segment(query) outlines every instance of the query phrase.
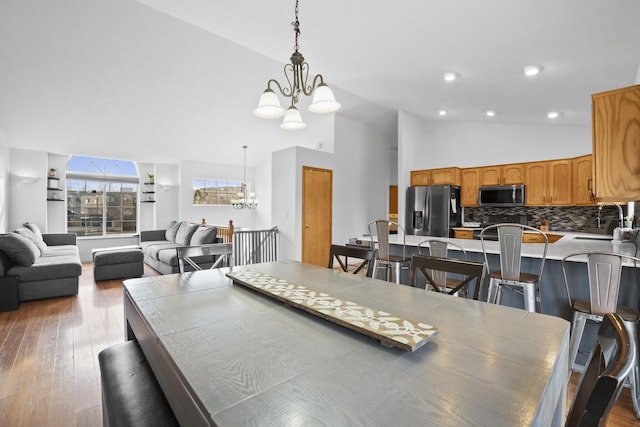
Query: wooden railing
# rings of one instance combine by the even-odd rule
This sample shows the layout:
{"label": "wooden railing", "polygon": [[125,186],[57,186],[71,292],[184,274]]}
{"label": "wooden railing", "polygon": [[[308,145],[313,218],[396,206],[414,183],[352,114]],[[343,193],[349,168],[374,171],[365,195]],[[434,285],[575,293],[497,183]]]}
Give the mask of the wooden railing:
{"label": "wooden railing", "polygon": [[229,220],[228,225],[221,225],[207,224],[205,218],[202,218],[201,225],[211,227],[217,227],[217,237],[222,239],[222,243],[232,243],[233,239],[234,229],[233,220]]}

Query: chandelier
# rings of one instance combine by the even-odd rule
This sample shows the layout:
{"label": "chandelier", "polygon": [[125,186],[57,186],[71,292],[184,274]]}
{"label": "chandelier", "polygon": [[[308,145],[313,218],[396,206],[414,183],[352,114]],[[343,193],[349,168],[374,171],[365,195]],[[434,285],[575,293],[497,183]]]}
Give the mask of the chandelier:
{"label": "chandelier", "polygon": [[[292,23],[295,36],[294,52],[290,58],[291,63],[284,66],[284,72],[288,85],[284,87],[275,79],[269,79],[267,88],[261,95],[258,106],[253,113],[260,118],[277,118],[285,116],[280,126],[282,129],[289,130],[303,129],[307,126],[303,121],[300,113],[297,108],[300,93],[309,96],[313,95],[312,104],[308,107],[309,111],[316,113],[328,113],[337,111],[340,107],[340,103],[336,101],[332,91],[324,82],[323,76],[319,74],[314,77],[308,86],[309,66],[299,51],[300,24],[298,18],[298,0],[296,0],[295,9],[295,19]],[[284,97],[291,98],[291,106],[285,111],[281,106],[278,98],[272,87],[272,82]]]}
{"label": "chandelier", "polygon": [[245,145],[243,146],[244,154],[243,181],[239,187],[239,191],[237,194],[237,199],[232,199],[231,204],[234,209],[255,209],[258,205],[258,201],[255,197],[255,192],[248,192],[248,187],[246,183],[246,152],[247,146]]}

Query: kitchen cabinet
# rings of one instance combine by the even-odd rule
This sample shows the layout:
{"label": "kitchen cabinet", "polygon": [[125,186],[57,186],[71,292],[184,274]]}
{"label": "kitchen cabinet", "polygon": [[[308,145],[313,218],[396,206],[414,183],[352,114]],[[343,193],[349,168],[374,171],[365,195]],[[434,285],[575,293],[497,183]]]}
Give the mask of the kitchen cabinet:
{"label": "kitchen cabinet", "polygon": [[596,200],[593,194],[592,163],[592,155],[586,155],[572,159],[572,163],[573,205],[596,205]]}
{"label": "kitchen cabinet", "polygon": [[478,206],[478,192],[480,184],[480,174],[481,168],[466,168],[461,170],[461,206],[469,207]]}
{"label": "kitchen cabinet", "polygon": [[461,185],[461,169],[457,167],[448,167],[446,168],[441,168],[425,170],[416,170],[410,172],[410,186],[431,185]]}
{"label": "kitchen cabinet", "polygon": [[545,205],[547,200],[546,194],[548,185],[548,168],[546,162],[531,162],[524,165],[525,177],[525,204],[530,206]]}
{"label": "kitchen cabinet", "polygon": [[431,169],[431,185],[461,185],[461,169],[457,167],[449,167],[447,168]]}
{"label": "kitchen cabinet", "polygon": [[571,159],[561,159],[563,160],[546,161],[526,163],[525,166],[526,187],[525,192],[526,205],[531,206],[553,205],[566,206],[572,205],[572,190]]}
{"label": "kitchen cabinet", "polygon": [[595,196],[598,201],[620,202],[640,200],[640,84],[592,95],[592,111],[594,191]]}
{"label": "kitchen cabinet", "polygon": [[430,170],[418,170],[410,172],[410,186],[416,186],[431,185],[431,174]]}
{"label": "kitchen cabinet", "polygon": [[480,177],[480,185],[484,186],[489,185],[501,185],[522,184],[524,181],[523,171],[524,169],[523,164],[507,164],[505,165],[487,166],[481,168]]}

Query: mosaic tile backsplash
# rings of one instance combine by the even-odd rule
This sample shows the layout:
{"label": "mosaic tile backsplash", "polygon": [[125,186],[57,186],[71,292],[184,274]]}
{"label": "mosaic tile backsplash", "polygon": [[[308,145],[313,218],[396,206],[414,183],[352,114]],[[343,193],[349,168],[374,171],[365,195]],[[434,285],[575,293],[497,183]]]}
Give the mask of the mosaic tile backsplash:
{"label": "mosaic tile backsplash", "polygon": [[[564,207],[549,206],[547,207],[524,207],[502,208],[474,207],[468,207],[464,208],[464,220],[471,222],[482,222],[484,215],[528,215],[528,225],[539,228],[541,219],[545,218],[549,220],[549,230],[562,231],[587,232],[596,227],[596,220],[598,212],[598,206],[586,206]],[[601,216],[604,226],[604,219],[610,222],[618,220],[619,212],[616,206],[604,206],[601,212]],[[627,214],[626,205],[623,205],[624,214]]]}

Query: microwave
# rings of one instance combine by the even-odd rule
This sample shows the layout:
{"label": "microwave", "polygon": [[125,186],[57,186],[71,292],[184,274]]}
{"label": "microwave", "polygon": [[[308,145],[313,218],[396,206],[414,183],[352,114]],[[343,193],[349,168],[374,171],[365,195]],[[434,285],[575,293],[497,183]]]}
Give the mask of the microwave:
{"label": "microwave", "polygon": [[479,206],[494,207],[502,207],[525,206],[525,185],[502,185],[500,186],[483,186],[479,188],[478,199]]}

